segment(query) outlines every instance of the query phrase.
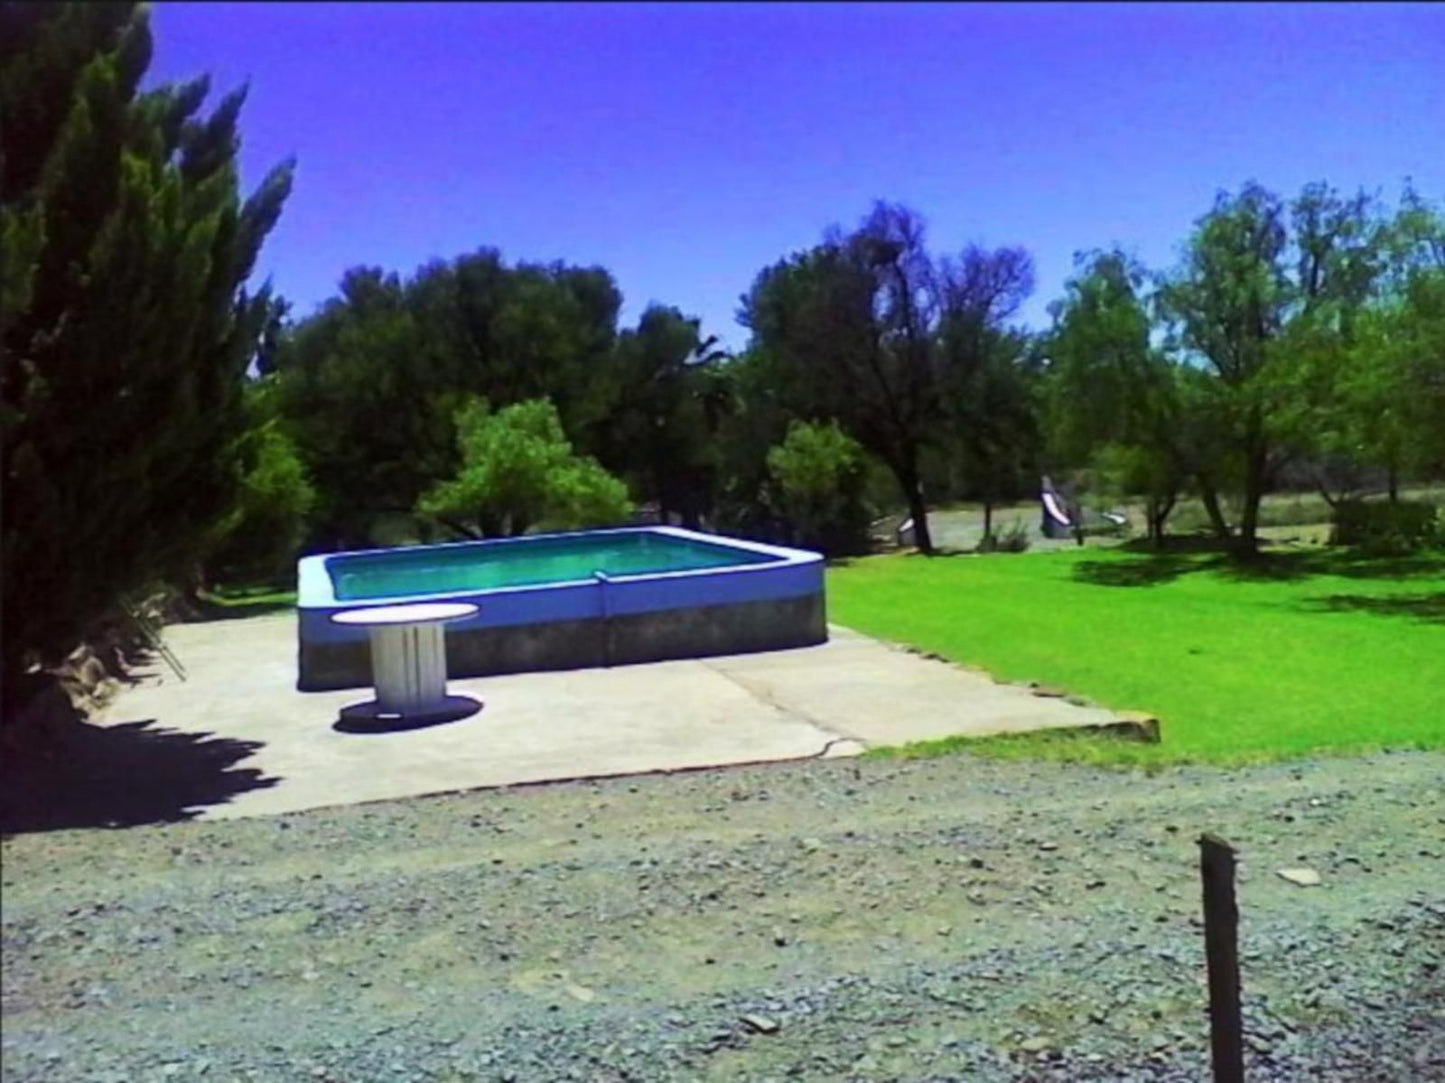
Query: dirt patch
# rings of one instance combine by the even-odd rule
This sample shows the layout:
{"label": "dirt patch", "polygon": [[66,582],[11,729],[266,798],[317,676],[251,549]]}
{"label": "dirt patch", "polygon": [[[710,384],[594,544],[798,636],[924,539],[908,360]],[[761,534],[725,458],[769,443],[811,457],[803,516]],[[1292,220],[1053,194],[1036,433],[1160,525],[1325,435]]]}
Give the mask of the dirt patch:
{"label": "dirt patch", "polygon": [[[1150,776],[1076,766],[949,759],[908,763],[846,760],[500,790],[252,820],[32,834],[7,841],[4,852],[3,1012],[7,1080],[285,1079],[863,1079],[1192,1080],[1208,1077],[1196,835],[1213,830],[1241,848],[1241,944],[1251,1079],[1405,1080],[1445,1079],[1445,754],[1405,753],[1227,771],[1187,767]],[[1304,866],[1322,880],[1305,891],[1276,873]]]}

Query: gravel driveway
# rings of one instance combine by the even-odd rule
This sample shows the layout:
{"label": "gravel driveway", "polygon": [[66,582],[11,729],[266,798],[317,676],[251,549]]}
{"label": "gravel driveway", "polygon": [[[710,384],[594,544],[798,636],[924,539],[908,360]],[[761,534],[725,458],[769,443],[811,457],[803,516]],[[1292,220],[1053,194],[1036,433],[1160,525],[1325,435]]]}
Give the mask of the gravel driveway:
{"label": "gravel driveway", "polygon": [[[1399,753],[1237,770],[1180,769],[1149,776],[1071,766],[982,762],[963,756],[927,762],[831,761],[491,791],[250,820],[24,835],[4,843],[3,1078],[18,1080],[609,1080],[736,1079],[1201,1080],[1209,1077],[1196,835],[1215,830],[1241,848],[1241,946],[1251,1080],[1445,1080],[1445,754]],[[1299,888],[1275,873],[1299,865],[1318,871],[1322,885]]]}

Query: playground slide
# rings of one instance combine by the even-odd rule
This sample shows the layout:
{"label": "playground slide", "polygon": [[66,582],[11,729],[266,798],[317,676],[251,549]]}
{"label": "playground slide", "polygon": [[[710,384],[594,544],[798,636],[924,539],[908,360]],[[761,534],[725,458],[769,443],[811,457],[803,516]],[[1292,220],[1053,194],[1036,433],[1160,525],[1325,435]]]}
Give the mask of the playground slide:
{"label": "playground slide", "polygon": [[1071,520],[1053,492],[1045,490],[1040,494],[1047,515],[1057,524],[1064,527],[1072,526]]}

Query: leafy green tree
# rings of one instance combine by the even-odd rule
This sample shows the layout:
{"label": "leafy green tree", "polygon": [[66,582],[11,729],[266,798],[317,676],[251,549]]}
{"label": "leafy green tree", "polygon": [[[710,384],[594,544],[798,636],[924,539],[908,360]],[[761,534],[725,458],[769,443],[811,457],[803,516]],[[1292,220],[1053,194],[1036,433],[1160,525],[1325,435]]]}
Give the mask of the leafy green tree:
{"label": "leafy green tree", "polygon": [[679,512],[684,526],[696,528],[714,503],[719,467],[717,434],[733,403],[725,369],[726,355],[716,348],[716,338],[702,338],[698,320],[686,318],[677,309],[654,305],[643,312],[635,329],[620,334],[610,372],[612,410],[593,430],[602,434],[596,445],[601,459],[633,479],[635,491],[641,499],[657,501],[664,523],[671,511]]}
{"label": "leafy green tree", "polygon": [[458,468],[455,416],[461,403],[478,395],[499,406],[545,396],[557,406],[567,431],[590,451],[612,404],[610,383],[620,295],[606,270],[561,265],[505,264],[496,250],[482,249],[454,260],[427,263],[409,281],[375,268],[354,268],[342,279],[340,295],[284,335],[274,360],[282,382],[283,408],[320,494],[317,517],[321,544],[344,546],[367,543],[378,518],[410,512],[420,495],[436,481],[452,476]]}
{"label": "leafy green tree", "polygon": [[1180,371],[1150,344],[1151,321],[1143,291],[1146,279],[1143,269],[1121,251],[1082,253],[1075,259],[1080,272],[1068,282],[1066,297],[1053,306],[1055,325],[1047,345],[1050,357],[1046,396],[1051,445],[1057,458],[1069,463],[1089,462],[1120,486],[1144,496],[1148,534],[1157,546],[1163,544],[1165,525],[1190,472],[1208,460],[1186,413]]}
{"label": "leafy green tree", "polygon": [[308,519],[317,498],[297,450],[275,409],[275,378],[262,378],[247,385],[245,397],[249,421],[242,446],[244,469],[238,502],[219,524],[205,565],[207,580],[237,583],[284,583],[294,576],[295,562],[305,538]]}
{"label": "leafy green tree", "polygon": [[859,552],[867,548],[870,512],[862,497],[867,473],[862,448],[835,423],[813,424],[793,422],[784,441],[767,453],[767,466],[779,492],[780,516],[792,526],[791,541],[835,555]]}
{"label": "leafy green tree", "polygon": [[[1235,195],[1221,194],[1213,210],[1199,221],[1180,268],[1159,287],[1158,307],[1170,326],[1169,348],[1184,362],[1201,368],[1208,378],[1198,385],[1199,404],[1226,453],[1219,472],[1234,477],[1242,506],[1236,537],[1241,553],[1255,552],[1260,503],[1283,467],[1319,439],[1311,416],[1354,335],[1357,317],[1379,288],[1387,234],[1371,201],[1362,195],[1347,200],[1323,184],[1310,185],[1290,204],[1252,182]],[[1218,511],[1218,482],[1208,471],[1199,471],[1195,480],[1219,532],[1228,531]]]}
{"label": "leafy green tree", "polygon": [[942,260],[939,267],[943,297],[939,331],[940,385],[947,425],[970,489],[984,504],[984,548],[993,545],[993,506],[1018,490],[1023,470],[1034,460],[1040,440],[1037,405],[1028,367],[1029,337],[1004,326],[1033,289],[1033,263],[1024,250],[1016,248],[989,250],[970,244],[957,260]]}
{"label": "leafy green tree", "polygon": [[[929,456],[948,446],[945,372],[960,354],[945,343],[945,329],[981,319],[990,334],[997,331],[991,307],[967,312],[968,285],[1004,298],[1027,278],[1027,257],[1014,250],[982,262],[987,273],[974,281],[928,252],[920,216],[904,207],[879,203],[853,234],[831,230],[823,244],[763,270],[744,299],[739,319],[752,331],[752,350],[766,356],[781,400],[797,418],[831,418],[891,470],[913,520],[918,549],[933,552],[923,488],[924,469]],[[998,275],[1005,283],[1002,289],[988,275]]]}
{"label": "leafy green tree", "polygon": [[491,413],[485,403],[477,399],[463,406],[456,421],[462,462],[458,475],[429,489],[418,502],[417,512],[469,537],[519,536],[534,526],[563,529],[612,524],[625,519],[631,509],[625,485],[602,469],[593,459],[576,455],[563,430],[556,408],[547,400],[528,400]]}
{"label": "leafy green tree", "polygon": [[1352,340],[1335,346],[1338,379],[1330,387],[1330,407],[1323,412],[1327,430],[1326,449],[1385,470],[1391,502],[1398,500],[1400,477],[1407,472],[1428,473],[1445,469],[1445,217],[1408,187],[1386,236],[1382,287],[1377,298],[1356,318]]}
{"label": "leafy green tree", "polygon": [[434,380],[436,361],[423,350],[423,336],[398,278],[374,268],[355,268],[343,277],[340,297],[327,302],[316,315],[297,324],[284,335],[276,355],[279,407],[317,490],[315,517],[318,544],[345,548],[369,543],[372,521],[385,513],[409,513],[418,497],[431,483],[456,471],[454,416],[463,395],[452,381]]}
{"label": "leafy green tree", "polygon": [[747,350],[729,359],[722,369],[730,395],[730,406],[723,416],[716,440],[718,469],[714,511],[719,527],[727,532],[782,543],[789,537],[788,527],[776,514],[781,501],[774,499],[774,481],[766,463],[770,450],[786,438],[792,417],[780,395],[769,357],[756,350]]}
{"label": "leafy green tree", "polygon": [[245,90],[232,91],[207,118],[199,115],[208,80],[138,92],[152,50],[146,14],[133,4],[3,3],[0,7],[0,113],[5,125],[0,180],[0,350],[0,421],[3,425],[3,640],[7,690],[32,661],[48,662],[72,648],[88,627],[130,590],[185,574],[236,500],[243,424],[242,386],[272,305],[266,288],[251,293],[244,285],[291,186],[291,163],[274,168],[244,202],[237,191],[237,122]]}

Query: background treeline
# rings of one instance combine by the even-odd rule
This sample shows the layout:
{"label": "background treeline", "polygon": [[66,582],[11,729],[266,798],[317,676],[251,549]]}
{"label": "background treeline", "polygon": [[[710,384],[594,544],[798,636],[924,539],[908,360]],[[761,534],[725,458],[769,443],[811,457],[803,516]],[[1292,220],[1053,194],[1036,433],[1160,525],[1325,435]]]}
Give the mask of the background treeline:
{"label": "background treeline", "polygon": [[[1405,480],[1435,475],[1445,463],[1445,219],[1409,187],[1395,206],[1313,184],[1289,200],[1251,184],[1222,196],[1198,221],[1177,267],[1153,273],[1118,249],[1083,253],[1045,332],[1029,332],[1013,319],[1034,285],[1031,258],[1020,248],[931,250],[917,212],[880,202],[860,224],[761,270],[738,308],[751,340],[739,355],[721,353],[696,320],[663,305],[646,309],[635,327],[619,328],[620,290],[605,268],[506,263],[493,249],[427,265],[405,280],[373,268],[348,271],[338,296],[309,318],[281,326],[250,387],[278,432],[267,477],[309,478],[304,542],[326,548],[625,521],[631,504],[649,503],[668,520],[846,552],[864,547],[870,518],[898,507],[915,519],[919,548],[930,550],[925,509],[942,501],[1005,502],[1033,495],[1044,472],[1108,498],[1139,497],[1151,536],[1161,540],[1181,496],[1197,497],[1219,538],[1246,553],[1256,548],[1261,497],[1280,488],[1311,489],[1336,504],[1376,487],[1393,501]],[[291,565],[299,535],[276,551],[278,572]]]}
{"label": "background treeline", "polygon": [[[372,266],[345,271],[337,295],[303,318],[249,277],[261,244],[283,208],[293,168],[283,162],[248,196],[237,189],[239,90],[205,111],[206,80],[139,92],[151,50],[144,12],[129,3],[36,5],[0,2],[0,101],[5,123],[0,188],[4,542],[3,628],[7,683],[66,652],[119,603],[154,586],[287,581],[302,552],[625,522],[647,513],[666,521],[848,553],[867,548],[869,522],[886,512],[913,517],[919,549],[932,552],[926,509],[957,499],[995,505],[1032,497],[1045,473],[1099,499],[1138,498],[1157,541],[1182,497],[1199,500],[1218,539],[1246,556],[1257,547],[1261,497],[1279,488],[1310,489],[1360,519],[1354,499],[1376,488],[1389,506],[1406,483],[1445,470],[1445,218],[1408,184],[1394,203],[1317,184],[1284,196],[1250,183],[1203,210],[1173,268],[1148,269],[1119,249],[1083,253],[1046,330],[1024,328],[1016,316],[1035,285],[1031,257],[1020,248],[930,242],[918,212],[881,201],[859,221],[761,269],[739,301],[747,346],[731,355],[688,313],[657,303],[623,327],[620,287],[605,267],[511,261],[487,246],[401,274]],[[1405,508],[1397,529],[1426,540],[1430,516]]]}

